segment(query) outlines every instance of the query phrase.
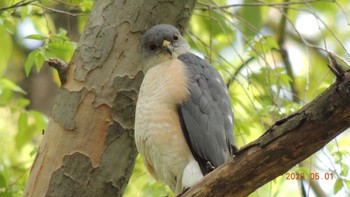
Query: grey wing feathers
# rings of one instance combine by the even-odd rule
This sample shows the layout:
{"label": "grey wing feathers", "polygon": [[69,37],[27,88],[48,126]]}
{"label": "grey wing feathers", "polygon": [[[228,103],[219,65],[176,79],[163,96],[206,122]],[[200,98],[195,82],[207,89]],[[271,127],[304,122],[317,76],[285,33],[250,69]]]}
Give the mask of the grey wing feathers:
{"label": "grey wing feathers", "polygon": [[189,90],[190,94],[189,98],[182,103],[179,107],[179,114],[186,139],[194,156],[199,163],[204,174],[206,174],[212,170],[208,169],[208,165],[209,165],[215,168],[223,163],[233,155],[234,140],[233,137],[233,114],[230,99],[224,82],[218,71],[209,64],[195,55],[190,53],[180,55],[178,58],[186,65],[187,72],[189,79]]}

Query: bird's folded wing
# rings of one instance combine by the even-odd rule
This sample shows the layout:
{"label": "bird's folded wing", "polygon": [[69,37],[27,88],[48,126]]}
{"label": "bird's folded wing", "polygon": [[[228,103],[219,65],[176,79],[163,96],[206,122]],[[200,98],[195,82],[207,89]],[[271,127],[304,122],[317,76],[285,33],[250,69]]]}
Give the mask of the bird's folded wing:
{"label": "bird's folded wing", "polygon": [[223,79],[216,69],[211,66],[210,64],[191,53],[181,54],[178,58],[186,65],[187,72],[189,79],[188,86],[190,94],[189,98],[184,101],[179,107],[179,114],[186,139],[194,156],[199,163],[204,174],[208,173],[210,170],[210,166],[217,167],[226,161],[233,153],[234,140],[233,137],[233,113],[229,95]]}

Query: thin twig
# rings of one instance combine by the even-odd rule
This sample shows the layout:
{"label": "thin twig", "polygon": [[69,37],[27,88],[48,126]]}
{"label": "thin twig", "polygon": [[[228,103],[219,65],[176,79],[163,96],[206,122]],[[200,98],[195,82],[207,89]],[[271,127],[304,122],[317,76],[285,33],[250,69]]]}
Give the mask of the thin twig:
{"label": "thin twig", "polygon": [[25,2],[27,1],[23,0],[19,2],[10,6],[0,8],[0,11],[8,10],[9,9],[23,7],[28,5],[38,0],[32,0]]}
{"label": "thin twig", "polygon": [[232,84],[242,69],[252,61],[256,58],[253,57],[251,57],[248,59],[240,65],[232,75],[228,81],[227,81],[226,85],[228,89],[229,89]]}
{"label": "thin twig", "polygon": [[204,10],[211,9],[209,10],[216,9],[226,9],[235,7],[250,6],[275,6],[273,7],[283,6],[298,5],[302,5],[306,3],[326,2],[328,2],[333,3],[337,1],[335,0],[311,0],[307,1],[290,2],[276,3],[266,3],[262,2],[256,3],[243,3],[233,4],[222,6],[211,6],[205,3],[201,2],[196,2],[206,7],[200,7],[202,8],[197,7],[194,9]]}
{"label": "thin twig", "polygon": [[44,6],[40,4],[33,4],[33,6],[36,6],[42,8],[42,9],[50,11],[54,13],[66,14],[67,15],[76,17],[79,16],[83,16],[89,13],[87,12],[74,13],[65,11],[52,8]]}

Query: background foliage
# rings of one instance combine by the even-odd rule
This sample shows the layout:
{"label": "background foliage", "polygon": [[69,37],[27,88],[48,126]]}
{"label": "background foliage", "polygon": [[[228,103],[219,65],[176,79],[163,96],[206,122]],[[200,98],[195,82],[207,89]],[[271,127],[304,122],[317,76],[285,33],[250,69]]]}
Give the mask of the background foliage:
{"label": "background foliage", "polygon": [[[235,113],[235,136],[238,148],[257,138],[277,120],[291,113],[310,101],[334,82],[335,78],[327,67],[328,59],[326,50],[346,59],[350,59],[348,51],[350,47],[350,26],[349,19],[350,3],[345,0],[303,0],[299,1],[277,0],[220,0],[214,1],[202,0],[197,2],[194,12],[185,35],[195,53],[211,62],[222,74],[229,88]],[[49,69],[44,62],[47,58],[56,57],[68,62],[72,56],[87,19],[90,10],[93,4],[93,0],[1,0],[0,5],[0,159],[0,196],[21,196],[39,143],[47,122],[59,83],[56,73]],[[289,171],[289,175],[293,173],[304,174],[307,180],[303,184],[308,196],[349,196],[350,181],[349,168],[350,161],[349,157],[350,143],[348,130],[311,157]],[[164,196],[171,193],[169,189],[158,183],[147,173],[139,157],[131,179],[124,196]],[[287,179],[288,175],[282,175],[250,195],[253,196],[301,196],[300,181]],[[316,180],[316,173],[321,177]],[[326,174],[333,176],[326,179]]]}

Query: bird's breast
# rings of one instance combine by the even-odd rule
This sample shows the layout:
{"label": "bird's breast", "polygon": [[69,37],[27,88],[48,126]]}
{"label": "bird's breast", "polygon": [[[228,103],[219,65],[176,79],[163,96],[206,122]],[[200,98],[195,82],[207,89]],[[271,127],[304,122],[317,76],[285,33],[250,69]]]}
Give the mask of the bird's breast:
{"label": "bird's breast", "polygon": [[189,149],[183,134],[177,110],[177,105],[184,101],[188,96],[189,92],[187,88],[187,78],[185,68],[182,62],[176,59],[165,62],[149,69],[145,76],[141,86],[136,109],[135,132],[135,139],[137,147],[148,169],[153,176],[164,181],[169,185],[175,186],[174,177],[182,176],[183,170],[185,166],[192,157],[192,155]]}
{"label": "bird's breast", "polygon": [[177,104],[181,103],[185,99],[186,99],[189,93],[188,88],[188,78],[187,74],[186,67],[180,60],[176,59],[171,59],[155,66],[149,69],[145,76],[140,89],[139,99],[143,102],[147,102],[156,103],[162,102],[172,104]]}

